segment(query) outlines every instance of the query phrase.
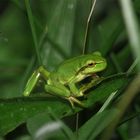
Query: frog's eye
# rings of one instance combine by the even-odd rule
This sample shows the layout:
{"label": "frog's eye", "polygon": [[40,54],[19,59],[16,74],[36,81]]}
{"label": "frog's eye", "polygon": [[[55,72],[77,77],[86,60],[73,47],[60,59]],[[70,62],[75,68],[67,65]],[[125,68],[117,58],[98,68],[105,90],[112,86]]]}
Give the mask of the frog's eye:
{"label": "frog's eye", "polygon": [[88,66],[95,66],[95,63],[94,62],[90,62],[89,64],[88,62]]}

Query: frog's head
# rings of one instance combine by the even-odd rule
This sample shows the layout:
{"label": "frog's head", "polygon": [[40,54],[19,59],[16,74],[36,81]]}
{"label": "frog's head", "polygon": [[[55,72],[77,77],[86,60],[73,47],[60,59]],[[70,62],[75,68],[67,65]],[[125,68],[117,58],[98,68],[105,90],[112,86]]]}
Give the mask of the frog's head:
{"label": "frog's head", "polygon": [[87,75],[88,75],[102,71],[106,68],[107,64],[106,59],[102,57],[101,53],[99,52],[95,52],[89,55],[88,56],[85,60],[84,65],[81,71],[82,74]]}

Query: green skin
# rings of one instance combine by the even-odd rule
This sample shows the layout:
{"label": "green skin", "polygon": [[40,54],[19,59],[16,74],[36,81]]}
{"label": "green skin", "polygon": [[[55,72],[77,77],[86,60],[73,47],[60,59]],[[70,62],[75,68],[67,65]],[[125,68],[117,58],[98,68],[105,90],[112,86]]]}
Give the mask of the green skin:
{"label": "green skin", "polygon": [[[26,87],[23,94],[25,95],[23,96],[29,96],[31,92],[40,78],[40,76],[44,78],[45,81],[46,79],[45,90],[45,91],[51,94],[59,96],[69,100],[73,108],[74,106],[74,102],[80,105],[80,106],[84,106],[81,101],[78,100],[77,97],[80,97],[84,95],[84,92],[101,81],[99,77],[95,74],[98,72],[102,71],[106,68],[107,64],[106,59],[101,56],[100,52],[93,52],[95,53],[83,55],[66,60],[62,63],[59,66],[54,72],[49,72],[42,66],[39,67],[32,75],[29,79],[27,83]],[[87,77],[91,76],[93,79],[91,82],[83,86],[79,89],[76,87],[76,83],[80,82],[81,81]]]}

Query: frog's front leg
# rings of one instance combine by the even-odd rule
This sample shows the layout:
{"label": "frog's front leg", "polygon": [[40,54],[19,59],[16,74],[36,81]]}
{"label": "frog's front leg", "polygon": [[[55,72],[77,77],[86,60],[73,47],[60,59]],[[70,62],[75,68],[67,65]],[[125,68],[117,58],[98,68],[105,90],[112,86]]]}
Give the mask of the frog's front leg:
{"label": "frog's front leg", "polygon": [[51,94],[56,96],[56,95],[62,98],[63,98],[67,99],[70,103],[72,107],[73,109],[74,107],[74,103],[76,103],[83,107],[85,106],[80,102],[82,101],[80,101],[74,97],[73,96],[71,93],[71,91],[66,87],[62,84],[58,83],[53,83],[55,84],[49,84],[51,85],[47,84],[45,86],[46,93],[47,92]]}
{"label": "frog's front leg", "polygon": [[77,88],[76,83],[72,82],[71,81],[68,85],[70,89],[71,93],[72,91],[73,96],[78,97],[84,96],[83,95],[83,93]]}
{"label": "frog's front leg", "polygon": [[80,88],[80,92],[84,93],[84,92],[88,90],[94,86],[95,86],[101,82],[102,82],[104,78],[100,77],[96,75],[96,77],[93,77],[93,78],[89,83],[85,84]]}
{"label": "frog's front leg", "polygon": [[41,66],[36,70],[34,72],[29,79],[26,85],[25,89],[23,93],[24,96],[29,96],[31,92],[35,86],[38,81],[40,77],[40,76],[44,78],[46,81],[49,75],[49,72],[42,66]]}

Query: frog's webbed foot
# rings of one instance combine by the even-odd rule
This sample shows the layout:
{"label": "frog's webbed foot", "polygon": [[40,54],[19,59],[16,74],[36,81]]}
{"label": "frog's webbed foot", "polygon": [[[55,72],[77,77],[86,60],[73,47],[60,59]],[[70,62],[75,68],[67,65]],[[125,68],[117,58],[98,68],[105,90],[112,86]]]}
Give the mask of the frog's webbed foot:
{"label": "frog's webbed foot", "polygon": [[80,106],[84,108],[85,108],[85,105],[80,101],[74,97],[72,96],[68,97],[65,98],[70,102],[70,103],[73,109],[74,107],[74,103],[76,103]]}

